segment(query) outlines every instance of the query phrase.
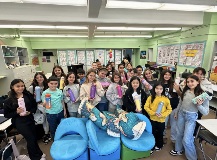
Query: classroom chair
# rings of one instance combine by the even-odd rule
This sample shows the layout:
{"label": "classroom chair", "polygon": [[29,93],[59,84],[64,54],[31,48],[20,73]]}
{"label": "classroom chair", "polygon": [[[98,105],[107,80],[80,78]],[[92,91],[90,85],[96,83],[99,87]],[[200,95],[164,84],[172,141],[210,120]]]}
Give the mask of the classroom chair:
{"label": "classroom chair", "polygon": [[130,160],[142,158],[150,156],[150,150],[154,147],[155,143],[155,139],[152,133],[152,127],[151,123],[147,117],[141,114],[136,113],[139,119],[146,122],[146,126],[145,130],[139,139],[135,140],[132,140],[128,138],[123,135],[121,135],[121,143],[122,141],[121,148],[121,159],[126,160]]}
{"label": "classroom chair", "polygon": [[70,117],[72,118],[67,118],[61,121],[61,122],[57,128],[54,139],[54,141],[51,147],[50,151],[51,155],[54,160],[75,160],[73,159],[80,160],[88,160],[88,137],[86,129],[85,122],[82,118],[78,118]]}
{"label": "classroom chair", "polygon": [[88,121],[86,124],[87,131],[89,139],[89,140],[90,160],[119,160],[120,158],[120,137],[113,137],[108,135],[106,131],[99,128],[90,120],[88,120]]}

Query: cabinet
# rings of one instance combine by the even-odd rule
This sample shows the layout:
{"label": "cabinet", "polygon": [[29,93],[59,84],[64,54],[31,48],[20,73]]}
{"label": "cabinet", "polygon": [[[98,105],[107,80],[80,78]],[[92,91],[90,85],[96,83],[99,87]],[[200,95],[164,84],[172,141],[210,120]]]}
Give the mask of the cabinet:
{"label": "cabinet", "polygon": [[27,48],[18,47],[14,47],[10,46],[2,45],[0,49],[0,53],[3,57],[5,65],[6,65],[6,67],[12,64],[14,66],[21,66],[25,64],[28,64],[29,62]]}

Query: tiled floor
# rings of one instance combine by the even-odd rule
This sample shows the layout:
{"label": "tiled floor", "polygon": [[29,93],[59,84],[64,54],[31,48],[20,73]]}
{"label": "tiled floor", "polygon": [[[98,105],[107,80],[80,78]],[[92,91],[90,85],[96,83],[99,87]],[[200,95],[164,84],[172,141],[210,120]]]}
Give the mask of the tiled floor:
{"label": "tiled floor", "polygon": [[[169,152],[172,148],[173,150],[173,145],[169,137],[170,129],[168,129],[167,133],[168,133],[167,137],[168,141],[167,142],[161,151],[155,152],[149,157],[144,159],[147,160],[186,160],[185,156],[184,155],[180,156],[173,156],[169,154]],[[52,159],[49,153],[51,152],[49,152],[51,144],[50,142],[48,145],[43,144],[41,141],[39,143],[40,147],[45,154],[47,155],[46,159],[48,160],[52,160]],[[214,159],[216,148],[208,144],[205,144],[205,152],[207,153]],[[25,146],[26,145],[24,141],[20,142],[22,143],[19,143],[18,147],[22,154],[26,152],[26,149],[22,146]],[[215,113],[212,111],[209,112],[211,113],[207,116],[202,117],[204,118],[215,118]],[[198,149],[198,158],[199,160],[203,160],[201,152]],[[198,145],[198,140],[196,143],[197,147]]]}

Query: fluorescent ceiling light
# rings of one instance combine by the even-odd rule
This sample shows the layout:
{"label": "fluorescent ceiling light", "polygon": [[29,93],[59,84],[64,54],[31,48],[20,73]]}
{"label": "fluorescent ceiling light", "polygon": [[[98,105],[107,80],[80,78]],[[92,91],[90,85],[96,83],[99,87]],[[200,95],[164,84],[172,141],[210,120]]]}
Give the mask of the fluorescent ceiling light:
{"label": "fluorescent ceiling light", "polygon": [[170,31],[171,30],[172,31],[177,30],[181,30],[181,28],[153,28],[153,30],[158,31],[156,30],[166,31]]}
{"label": "fluorescent ceiling light", "polygon": [[149,35],[96,35],[93,37],[102,37],[100,38],[112,37],[123,38],[121,37],[126,38],[132,38],[130,37],[138,38],[142,38],[147,37],[145,38],[150,38],[153,36]]}
{"label": "fluorescent ceiling light", "polygon": [[163,30],[179,30],[182,28],[146,28],[132,27],[97,27],[97,30],[109,30],[124,31],[148,31]]}
{"label": "fluorescent ceiling light", "polygon": [[23,3],[27,3],[42,4],[46,4],[61,5],[65,5],[80,6],[87,6],[87,0],[0,0],[0,2],[10,2]]}
{"label": "fluorescent ceiling light", "polygon": [[86,35],[59,35],[61,34],[54,35],[50,34],[52,35],[46,34],[41,35],[43,34],[39,35],[33,34],[22,34],[19,36],[24,37],[45,37],[50,38],[61,37],[65,38],[63,37],[89,37]]}
{"label": "fluorescent ceiling light", "polygon": [[217,6],[215,6],[205,11],[206,12],[217,12]]}
{"label": "fluorescent ceiling light", "polygon": [[43,25],[0,25],[0,28],[24,28],[35,29],[39,28],[37,29],[88,29],[88,27],[86,26],[59,26]]}
{"label": "fluorescent ceiling light", "polygon": [[160,7],[161,7],[162,4],[160,3],[144,2],[128,1],[121,1],[111,0],[107,0],[106,8],[121,8],[136,9],[156,9]]}
{"label": "fluorescent ceiling light", "polygon": [[213,6],[202,5],[198,5],[182,4],[173,4],[165,3],[161,6],[163,7],[158,8],[158,10],[172,10],[187,11],[204,11],[209,9]]}

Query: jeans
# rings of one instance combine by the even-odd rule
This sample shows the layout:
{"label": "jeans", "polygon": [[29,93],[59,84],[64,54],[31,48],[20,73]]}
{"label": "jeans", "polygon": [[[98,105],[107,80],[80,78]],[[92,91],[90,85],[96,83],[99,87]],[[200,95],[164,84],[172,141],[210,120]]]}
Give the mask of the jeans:
{"label": "jeans", "polygon": [[178,151],[183,151],[183,146],[184,146],[186,158],[189,160],[197,160],[197,156],[195,147],[194,143],[194,139],[193,135],[196,123],[197,117],[198,117],[198,113],[188,112],[180,110],[178,114],[177,127],[177,134],[175,146],[175,150]]}
{"label": "jeans", "polygon": [[177,133],[177,121],[174,117],[176,110],[177,109],[174,109],[169,116],[171,129],[171,135],[170,139],[173,141],[177,140],[176,139]]}
{"label": "jeans", "polygon": [[108,111],[108,103],[99,103],[95,106],[100,112],[104,111]]}
{"label": "jeans", "polygon": [[62,118],[64,118],[64,113],[63,109],[60,113],[56,114],[48,114],[47,112],[46,116],[47,114],[47,119],[48,121],[51,134],[52,139],[54,139],[55,134],[57,127],[59,124]]}

